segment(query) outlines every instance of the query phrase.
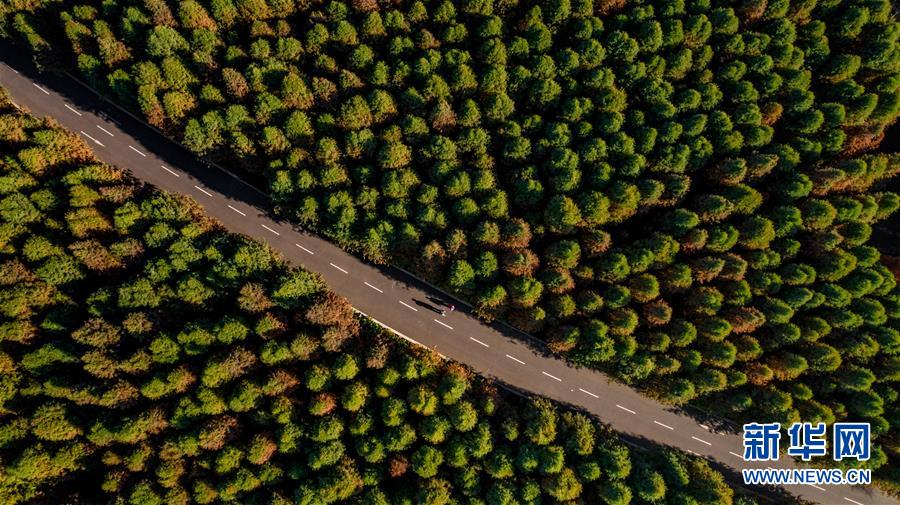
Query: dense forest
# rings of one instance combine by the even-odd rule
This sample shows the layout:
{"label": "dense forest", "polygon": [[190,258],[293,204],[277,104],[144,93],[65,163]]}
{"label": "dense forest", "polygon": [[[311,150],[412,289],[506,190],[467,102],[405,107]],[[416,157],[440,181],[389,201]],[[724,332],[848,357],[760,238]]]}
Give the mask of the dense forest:
{"label": "dense forest", "polygon": [[191,201],[140,185],[116,169],[99,163],[77,136],[47,122],[15,111],[0,95],[0,502],[113,503],[141,505],[231,502],[250,504],[322,504],[348,500],[363,504],[504,504],[583,500],[613,504],[653,502],[732,504],[732,491],[705,461],[672,451],[640,452],[638,457],[603,426],[579,413],[559,410],[547,400],[508,397],[461,366],[382,334],[369,322],[356,318],[347,301],[328,291],[314,273],[288,268],[267,246],[224,231]]}
{"label": "dense forest", "polygon": [[326,0],[120,0],[69,2],[31,0],[14,4],[1,13],[6,32],[29,46],[43,64],[77,68],[82,77],[196,152],[266,182],[279,213],[375,260],[400,264],[468,299],[486,316],[499,317],[537,335],[576,364],[601,368],[671,403],[702,402],[735,416],[788,421],[866,420],[872,422],[880,444],[873,468],[893,457],[891,481],[900,482],[900,331],[900,291],[876,249],[867,245],[873,224],[897,210],[900,198],[879,185],[900,170],[898,155],[871,153],[900,112],[900,28],[889,0],[539,0]]}

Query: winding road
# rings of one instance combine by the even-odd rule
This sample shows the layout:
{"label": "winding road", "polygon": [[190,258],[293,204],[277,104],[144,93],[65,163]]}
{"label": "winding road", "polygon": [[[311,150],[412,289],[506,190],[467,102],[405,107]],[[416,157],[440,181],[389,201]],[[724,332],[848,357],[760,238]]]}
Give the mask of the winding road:
{"label": "winding road", "polygon": [[[0,82],[15,105],[38,116],[50,116],[70,130],[79,134],[102,161],[126,169],[135,177],[162,189],[190,196],[229,230],[266,242],[281,253],[291,263],[322,274],[332,290],[350,300],[355,309],[407,340],[433,349],[446,357],[466,364],[480,374],[500,382],[514,390],[542,395],[591,413],[634,445],[663,444],[707,458],[733,480],[740,479],[741,468],[798,468],[793,460],[783,455],[776,463],[744,463],[741,434],[662,404],[595,371],[576,368],[548,354],[536,340],[500,323],[486,324],[473,315],[469,307],[456,300],[457,310],[441,313],[441,305],[453,300],[437,289],[396,268],[371,265],[323,239],[270,216],[268,199],[262,192],[229,173],[201,161],[147,125],[114,106],[66,75],[36,72],[30,64],[4,51]],[[804,485],[753,491],[791,495],[809,502],[846,505],[895,504],[899,502],[871,487]]]}

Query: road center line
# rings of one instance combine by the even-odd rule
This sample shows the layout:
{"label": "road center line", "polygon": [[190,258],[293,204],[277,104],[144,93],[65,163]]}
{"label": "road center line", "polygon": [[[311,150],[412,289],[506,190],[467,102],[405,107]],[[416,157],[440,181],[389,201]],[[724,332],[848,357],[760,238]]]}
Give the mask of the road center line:
{"label": "road center line", "polygon": [[239,214],[242,216],[246,216],[246,213],[245,213],[234,207],[229,204],[230,205],[227,205],[230,209]]}
{"label": "road center line", "polygon": [[110,136],[110,137],[114,137],[114,135],[110,132],[101,126],[99,125],[94,125],[99,129]]}
{"label": "road center line", "polygon": [[373,289],[379,292],[379,293],[383,293],[383,291],[377,287],[367,282],[364,282],[364,284]]}
{"label": "road center line", "polygon": [[176,177],[180,177],[180,175],[176,172],[163,165],[161,165],[161,169],[162,168],[168,172]]}
{"label": "road center line", "polygon": [[310,255],[314,255],[314,253],[310,250],[306,248],[299,244],[295,243],[295,246],[310,254]]}
{"label": "road center line", "polygon": [[702,439],[692,436],[691,438],[697,441],[707,445],[707,446],[711,446],[712,444]]}
{"label": "road center line", "polygon": [[742,458],[743,460],[743,456],[738,454],[731,451],[729,451],[729,455],[730,454],[738,458]]}
{"label": "road center line", "polygon": [[338,266],[333,263],[329,263],[331,266],[340,271],[344,273],[344,274],[348,274],[348,271]]}
{"label": "road center line", "polygon": [[0,62],[3,65],[7,67],[11,70],[17,74],[19,74],[19,73],[15,68],[11,67],[8,63],[4,62]]}
{"label": "road center line", "polygon": [[470,339],[471,340],[485,347],[490,347],[489,345],[473,337],[469,337]]}
{"label": "road center line", "polygon": [[208,196],[213,196],[211,193],[200,187],[196,185],[194,185],[195,188]]}
{"label": "road center line", "polygon": [[134,147],[130,145],[128,147],[132,150],[137,153],[143,157],[146,157],[146,154],[145,154],[139,150]]}
{"label": "road center line", "polygon": [[70,106],[68,104],[64,104],[65,107],[74,113],[79,116],[83,116],[83,114]]}
{"label": "road center line", "polygon": [[616,404],[616,407],[632,414],[636,414],[636,412],[632,410],[622,406],[618,404]]}
{"label": "road center line", "polygon": [[599,396],[589,391],[579,388],[579,392],[580,391],[586,394],[595,398],[599,398]]}
{"label": "road center line", "polygon": [[401,300],[400,299],[399,303],[412,310],[417,312],[418,310],[417,308],[413,307]]}
{"label": "road center line", "polygon": [[264,224],[263,224],[260,226],[268,231],[269,231],[277,236],[280,236],[280,233]]}
{"label": "road center line", "polygon": [[91,136],[82,130],[79,132],[81,133],[86,137],[94,142],[98,145],[102,147],[106,147],[103,144],[96,139]]}
{"label": "road center line", "polygon": [[814,484],[809,484],[810,486],[815,488],[821,491],[825,491],[825,489],[821,487]]}
{"label": "road center line", "polygon": [[520,364],[525,365],[525,362],[522,361],[508,354],[505,355],[505,356],[510,359]]}
{"label": "road center line", "polygon": [[653,422],[658,425],[670,430],[674,430],[674,428],[668,425],[662,423],[656,420],[653,421]]}
{"label": "road center line", "polygon": [[542,371],[542,374],[551,378],[557,381],[562,382],[562,380],[561,379],[550,374],[544,371]]}
{"label": "road center line", "polygon": [[857,505],[865,505],[855,500],[845,497],[843,497],[843,499],[849,502],[853,503]]}
{"label": "road center line", "polygon": [[453,328],[445,323],[442,322],[436,319],[433,319],[435,322],[452,330]]}
{"label": "road center line", "polygon": [[32,83],[35,87],[47,95],[50,95],[49,91],[48,91],[39,85],[35,83]]}

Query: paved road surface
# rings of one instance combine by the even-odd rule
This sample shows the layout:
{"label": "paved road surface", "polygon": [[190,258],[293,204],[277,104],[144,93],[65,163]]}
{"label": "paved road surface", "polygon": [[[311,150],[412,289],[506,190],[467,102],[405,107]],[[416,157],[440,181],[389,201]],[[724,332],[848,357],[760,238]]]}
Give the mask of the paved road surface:
{"label": "paved road surface", "polygon": [[[542,395],[590,412],[636,444],[652,442],[671,446],[706,457],[734,479],[741,468],[755,467],[741,459],[742,442],[739,434],[712,426],[648,398],[598,372],[570,367],[563,361],[547,355],[539,344],[501,324],[485,325],[462,306],[442,317],[438,304],[450,301],[441,292],[396,269],[370,265],[326,241],[267,215],[268,200],[260,191],[216,168],[204,164],[144,124],[107,103],[69,77],[36,73],[24,62],[0,65],[0,82],[15,103],[37,115],[54,117],[65,127],[80,134],[101,160],[129,170],[134,176],[163,189],[191,196],[230,230],[267,242],[290,262],[322,274],[332,290],[348,298],[359,311],[406,338],[466,364],[479,373],[517,389]],[[899,503],[870,489],[841,486],[820,487],[807,485],[790,487],[786,492],[808,501],[843,505]],[[783,456],[780,461],[765,466],[794,469],[794,461]]]}

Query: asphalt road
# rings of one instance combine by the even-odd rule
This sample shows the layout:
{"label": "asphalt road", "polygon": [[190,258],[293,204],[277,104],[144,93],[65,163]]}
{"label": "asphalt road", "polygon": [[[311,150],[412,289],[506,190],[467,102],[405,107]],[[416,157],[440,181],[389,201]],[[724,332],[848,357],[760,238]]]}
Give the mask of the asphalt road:
{"label": "asphalt road", "polygon": [[[587,411],[622,434],[625,440],[640,446],[649,442],[671,446],[708,459],[734,479],[743,468],[797,468],[793,460],[783,455],[778,462],[745,463],[742,458],[742,437],[735,431],[663,405],[593,370],[573,368],[562,360],[549,356],[539,343],[501,323],[486,324],[471,314],[470,309],[434,288],[397,269],[369,264],[323,239],[268,215],[269,201],[262,192],[218,168],[208,166],[148,126],[115,107],[69,77],[53,74],[38,74],[25,62],[15,61],[9,52],[0,66],[0,86],[4,87],[16,105],[36,115],[54,117],[62,126],[80,134],[99,159],[127,170],[135,177],[160,188],[191,196],[228,229],[268,243],[292,263],[321,274],[334,292],[347,297],[357,310],[406,339],[430,348],[516,390],[538,394]],[[805,501],[827,504],[886,504],[899,502],[869,487],[801,485],[776,491],[756,489],[770,494],[786,492]],[[458,309],[441,316],[440,304],[455,303]]]}

